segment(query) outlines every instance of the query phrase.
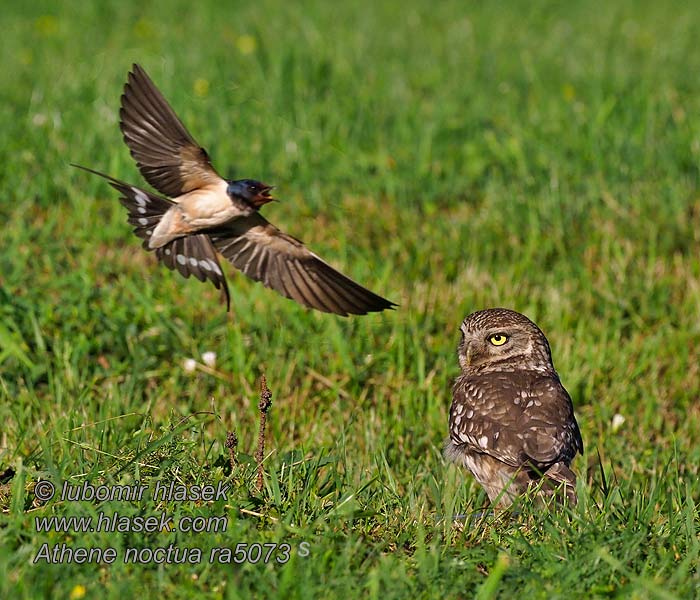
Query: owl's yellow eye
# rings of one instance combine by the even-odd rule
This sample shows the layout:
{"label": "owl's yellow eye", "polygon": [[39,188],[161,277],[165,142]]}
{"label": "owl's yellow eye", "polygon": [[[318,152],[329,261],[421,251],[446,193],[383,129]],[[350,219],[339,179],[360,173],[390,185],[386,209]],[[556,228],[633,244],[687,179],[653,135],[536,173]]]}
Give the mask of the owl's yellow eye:
{"label": "owl's yellow eye", "polygon": [[508,337],[504,334],[499,333],[493,334],[488,337],[488,341],[495,346],[500,346],[504,344],[508,341]]}

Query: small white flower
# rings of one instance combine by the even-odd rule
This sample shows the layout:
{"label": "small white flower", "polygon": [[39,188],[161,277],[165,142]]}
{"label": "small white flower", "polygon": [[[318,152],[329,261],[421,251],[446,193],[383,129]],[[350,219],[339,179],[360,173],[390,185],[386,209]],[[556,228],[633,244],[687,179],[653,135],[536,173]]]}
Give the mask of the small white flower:
{"label": "small white flower", "polygon": [[184,369],[186,373],[193,373],[196,369],[197,364],[195,360],[191,358],[188,358],[183,361],[183,369]]}
{"label": "small white flower", "polygon": [[619,430],[624,423],[625,422],[625,418],[623,415],[619,414],[615,414],[612,419],[611,424],[612,431],[615,432]]}
{"label": "small white flower", "polygon": [[205,365],[212,368],[216,366],[216,360],[217,356],[215,352],[211,351],[207,351],[202,354],[202,359]]}

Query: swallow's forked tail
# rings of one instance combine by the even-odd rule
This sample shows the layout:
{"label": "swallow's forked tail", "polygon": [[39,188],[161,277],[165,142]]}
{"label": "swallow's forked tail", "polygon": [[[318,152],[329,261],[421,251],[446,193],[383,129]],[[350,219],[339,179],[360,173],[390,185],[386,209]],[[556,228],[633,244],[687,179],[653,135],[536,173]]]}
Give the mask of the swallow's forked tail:
{"label": "swallow's forked tail", "polygon": [[[201,233],[177,238],[161,247],[155,249],[156,257],[169,269],[176,270],[187,279],[191,275],[203,282],[207,280],[212,282],[217,289],[222,289],[226,298],[227,312],[230,308],[230,296],[225,276],[219,264],[215,249],[208,235]],[[134,233],[143,240],[143,247],[149,251],[155,251],[149,245],[150,238],[163,216],[175,203],[168,199],[118,180],[104,173],[78,165],[72,164],[76,167],[104,178],[117,190],[122,194],[120,202],[129,212],[128,222],[134,226]]]}

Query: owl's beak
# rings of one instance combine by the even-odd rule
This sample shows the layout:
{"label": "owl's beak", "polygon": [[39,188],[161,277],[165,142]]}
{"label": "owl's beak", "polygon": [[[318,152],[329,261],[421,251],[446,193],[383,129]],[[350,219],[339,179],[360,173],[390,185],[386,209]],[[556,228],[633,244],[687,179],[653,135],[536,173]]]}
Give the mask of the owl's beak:
{"label": "owl's beak", "polygon": [[465,356],[465,360],[466,366],[470,366],[472,361],[473,355],[473,348],[471,342],[468,342],[466,348]]}

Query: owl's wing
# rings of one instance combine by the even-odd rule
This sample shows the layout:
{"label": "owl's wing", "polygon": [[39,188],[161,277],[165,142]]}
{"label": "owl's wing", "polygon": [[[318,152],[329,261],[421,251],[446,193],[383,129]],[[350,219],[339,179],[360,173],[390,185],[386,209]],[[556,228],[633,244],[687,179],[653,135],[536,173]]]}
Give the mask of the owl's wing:
{"label": "owl's wing", "polygon": [[476,377],[459,378],[455,383],[449,423],[451,441],[458,446],[468,446],[474,451],[487,454],[515,468],[530,464],[544,469],[553,464],[562,461],[568,464],[576,453],[583,451],[582,439],[574,415],[570,397],[557,378],[542,376],[528,372],[522,373],[491,373]]}
{"label": "owl's wing", "polygon": [[523,408],[523,419],[527,424],[526,432],[523,438],[523,451],[529,461],[539,466],[545,466],[560,462],[569,464],[577,452],[583,453],[583,443],[579,428],[574,415],[572,401],[567,391],[556,378],[537,378],[529,387]]}

